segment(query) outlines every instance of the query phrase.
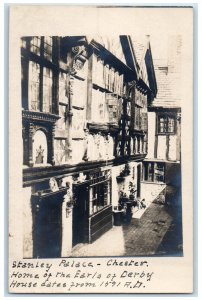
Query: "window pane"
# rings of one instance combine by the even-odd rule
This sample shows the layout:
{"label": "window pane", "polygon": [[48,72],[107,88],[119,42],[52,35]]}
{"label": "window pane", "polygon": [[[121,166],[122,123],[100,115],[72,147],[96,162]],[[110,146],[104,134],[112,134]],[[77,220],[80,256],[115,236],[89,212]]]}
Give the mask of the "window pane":
{"label": "window pane", "polygon": [[159,133],[165,133],[166,131],[166,119],[164,117],[160,117],[159,120]]}
{"label": "window pane", "polygon": [[43,71],[43,112],[52,112],[52,70],[47,68],[44,68]]}
{"label": "window pane", "polygon": [[27,47],[27,43],[25,38],[21,38],[21,47],[26,48]]}
{"label": "window pane", "polygon": [[148,163],[148,181],[153,181],[154,167],[153,163]]}
{"label": "window pane", "polygon": [[159,117],[158,122],[158,132],[161,133],[174,133],[175,131],[175,118],[172,116],[165,116],[167,115]]}
{"label": "window pane", "polygon": [[107,179],[111,176],[110,171],[106,170],[107,171],[102,171],[97,173],[93,173],[90,177],[91,183],[90,189],[90,193],[89,214],[91,215],[101,210],[106,206],[110,205],[111,203],[111,187],[110,180]]}
{"label": "window pane", "polygon": [[160,182],[164,182],[164,164],[160,163],[156,163],[155,166],[155,181]]}
{"label": "window pane", "polygon": [[52,61],[52,37],[44,37],[44,57],[50,61]]}
{"label": "window pane", "polygon": [[39,55],[40,55],[40,54],[41,38],[39,37],[33,37],[30,42],[30,51],[31,51],[36,54]]}
{"label": "window pane", "polygon": [[140,108],[136,107],[135,108],[135,129],[139,130],[140,128]]}
{"label": "window pane", "polygon": [[29,63],[29,109],[35,111],[39,111],[40,109],[39,93],[40,73],[40,65],[31,61]]}
{"label": "window pane", "polygon": [[168,120],[168,131],[169,133],[173,133],[175,128],[175,121],[173,117],[169,117]]}
{"label": "window pane", "polygon": [[148,179],[148,165],[146,162],[144,165],[144,180],[147,181]]}

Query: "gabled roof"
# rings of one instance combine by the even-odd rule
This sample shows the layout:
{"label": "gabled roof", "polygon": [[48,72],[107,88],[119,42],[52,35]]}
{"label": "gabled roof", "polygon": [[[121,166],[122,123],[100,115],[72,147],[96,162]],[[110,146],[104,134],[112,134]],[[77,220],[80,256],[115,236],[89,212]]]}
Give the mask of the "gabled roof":
{"label": "gabled roof", "polygon": [[126,63],[135,73],[136,75],[136,79],[139,79],[139,69],[135,54],[130,37],[128,36],[121,35],[120,37],[120,41],[122,46],[125,57]]}
{"label": "gabled roof", "polygon": [[135,55],[138,65],[141,66],[142,60],[144,57],[146,50],[147,46],[147,42],[146,37],[141,35],[142,36],[136,36],[132,35],[134,36],[130,36],[131,42],[134,48]]}
{"label": "gabled roof", "polygon": [[145,63],[146,65],[148,78],[149,84],[150,87],[153,92],[153,96],[156,97],[157,93],[157,83],[156,78],[155,71],[153,63],[152,53],[151,51],[150,42],[146,51],[145,58]]}
{"label": "gabled roof", "polygon": [[110,65],[114,66],[116,68],[123,74],[124,74],[128,81],[131,81],[135,79],[133,70],[127,65],[122,62],[121,60],[102,45],[95,40],[93,38],[90,42],[89,46],[92,47],[93,51],[99,55],[101,59],[102,59],[107,63]]}
{"label": "gabled roof", "polygon": [[125,64],[126,64],[125,58],[122,47],[121,48],[120,40],[118,35],[112,36],[114,35],[110,36],[111,37],[97,35],[93,36],[88,35],[87,37],[86,35],[89,45],[92,39],[93,40],[94,40],[105,48],[114,55],[121,61]]}
{"label": "gabled roof", "polygon": [[120,40],[125,54],[125,57],[127,65],[129,65],[131,69],[133,69],[136,73],[137,80],[143,82],[148,86],[151,91],[151,97],[152,99],[156,96],[157,92],[157,87],[155,73],[154,69],[152,56],[150,44],[148,38],[144,37],[144,42],[143,39],[139,40],[134,36],[120,36]]}

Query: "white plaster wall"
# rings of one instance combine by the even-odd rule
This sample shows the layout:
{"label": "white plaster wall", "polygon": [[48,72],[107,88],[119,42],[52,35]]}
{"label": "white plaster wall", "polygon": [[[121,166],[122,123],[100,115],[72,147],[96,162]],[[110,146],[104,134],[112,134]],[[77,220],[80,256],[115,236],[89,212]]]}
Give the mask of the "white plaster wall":
{"label": "white plaster wall", "polygon": [[167,150],[166,143],[166,135],[159,135],[158,138],[158,143],[157,154],[157,158],[160,159],[166,159],[166,148]]}
{"label": "white plaster wall", "polygon": [[85,141],[83,140],[72,140],[72,158],[71,162],[76,164],[77,163],[83,162],[82,161],[82,157],[83,159],[84,153]]}
{"label": "white plaster wall", "polygon": [[176,160],[177,150],[177,139],[176,135],[170,135],[169,138],[169,151],[168,156],[169,160],[173,160],[174,161]]}
{"label": "white plaster wall", "polygon": [[23,257],[26,258],[32,258],[33,256],[33,240],[32,233],[33,225],[32,218],[31,199],[31,187],[26,187],[28,188],[23,188],[22,194],[23,200]]}
{"label": "white plaster wall", "polygon": [[118,184],[116,178],[120,173],[121,169],[120,166],[117,166],[112,168],[112,206],[117,206],[118,204],[119,197],[118,193],[119,189]]}
{"label": "white plaster wall", "polygon": [[156,116],[155,112],[148,112],[148,151],[147,158],[154,158],[154,151],[155,139],[156,123]]}

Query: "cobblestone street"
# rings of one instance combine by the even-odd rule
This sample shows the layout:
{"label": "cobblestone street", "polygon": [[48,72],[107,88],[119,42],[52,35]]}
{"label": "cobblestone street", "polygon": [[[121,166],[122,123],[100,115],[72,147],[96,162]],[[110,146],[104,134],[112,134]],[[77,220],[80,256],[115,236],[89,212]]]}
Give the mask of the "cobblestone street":
{"label": "cobblestone street", "polygon": [[[157,255],[168,255],[172,252],[172,255],[179,255],[179,253],[174,253],[174,250],[178,251],[181,246],[181,241],[179,231],[181,232],[180,222],[176,223],[174,216],[173,210],[166,205],[157,203],[151,203],[140,219],[132,218],[130,224],[124,224],[121,226],[115,226],[98,240],[91,244],[78,244],[73,250],[72,256],[134,256]],[[173,243],[175,246],[173,251],[172,247]]]}
{"label": "cobblestone street", "polygon": [[147,255],[154,255],[163,238],[170,226],[172,221],[172,217],[167,211],[164,205],[152,203],[143,215],[142,218],[137,221],[136,219],[132,219],[131,224],[123,226],[123,230],[125,246],[125,255],[127,256],[138,255],[136,256]]}

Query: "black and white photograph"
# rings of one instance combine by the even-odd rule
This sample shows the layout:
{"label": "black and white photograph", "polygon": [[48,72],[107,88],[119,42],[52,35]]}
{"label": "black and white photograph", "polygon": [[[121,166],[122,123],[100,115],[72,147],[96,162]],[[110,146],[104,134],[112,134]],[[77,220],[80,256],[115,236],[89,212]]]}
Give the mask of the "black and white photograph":
{"label": "black and white photograph", "polygon": [[181,121],[181,50],[183,46],[181,36],[166,36],[162,53],[152,51],[152,42],[157,49],[162,40],[153,40],[149,35],[135,36],[121,35],[116,37],[90,36],[41,36],[21,37],[22,90],[23,179],[24,239],[24,257],[43,258],[74,256],[94,256],[183,255],[181,196],[181,137],[180,133]]}
{"label": "black and white photograph", "polygon": [[[85,292],[101,291],[104,286],[113,290],[132,293],[147,292],[141,278],[141,274],[147,274],[144,281],[155,281],[155,287],[159,285],[154,272],[149,271],[149,262],[159,261],[159,269],[164,260],[173,259],[181,265],[185,260],[189,269],[192,255],[187,256],[186,244],[192,245],[191,231],[187,231],[188,225],[192,228],[192,196],[192,177],[186,177],[191,169],[191,158],[192,98],[192,76],[190,72],[192,64],[191,45],[192,41],[191,30],[186,35],[181,28],[163,32],[163,27],[170,28],[172,9],[168,13],[167,21],[165,8],[161,17],[161,8],[155,11],[162,23],[152,24],[153,9],[131,9],[144,26],[137,22],[138,29],[131,25],[130,30],[125,25],[119,29],[114,25],[115,31],[107,31],[104,24],[108,13],[113,22],[117,13],[115,8],[105,8],[104,18],[101,12],[102,8],[74,8],[82,20],[89,18],[89,27],[92,23],[90,17],[94,15],[103,27],[96,26],[91,30],[83,28],[70,29],[78,24],[78,15],[72,26],[61,29],[53,30],[54,25],[50,24],[51,29],[43,29],[40,13],[48,12],[44,20],[54,11],[46,7],[36,8],[35,12],[29,7],[22,8],[14,6],[13,13],[17,21],[21,11],[25,14],[25,22],[33,31],[20,28],[10,45],[10,50],[18,53],[16,69],[11,67],[12,59],[10,61],[10,72],[17,77],[16,86],[11,86],[13,91],[17,86],[18,91],[16,99],[10,99],[11,103],[16,102],[16,109],[11,108],[15,123],[16,131],[11,134],[12,144],[16,146],[16,154],[11,150],[11,168],[17,164],[17,174],[16,193],[20,193],[20,208],[10,210],[10,256],[11,260],[10,283],[10,290],[29,293],[28,288],[36,292],[56,288],[57,292],[73,292],[86,288]],[[45,273],[46,281],[40,285],[17,282],[23,278],[34,278],[19,275],[22,268],[34,270],[50,261],[58,262],[59,268],[80,264],[80,259],[90,267],[96,260],[96,268],[105,267],[98,261],[107,260],[107,266],[113,268],[120,266],[132,266],[147,267],[140,273],[134,273],[135,282],[118,282],[119,275],[104,275],[98,272],[88,275],[93,282],[77,283],[72,279],[71,283],[53,283],[53,273]],[[55,282],[61,278],[89,278],[82,270],[71,276],[55,267]],[[65,8],[60,16],[61,8],[55,7],[58,20],[73,8]],[[189,9],[188,19],[191,28],[191,8],[181,9],[182,21]],[[123,269],[120,278],[130,277],[128,269]],[[173,9],[173,18],[177,20],[179,10]],[[127,14],[124,8],[118,8],[122,13],[123,21]],[[186,278],[187,289],[191,290],[191,281]],[[16,237],[11,228],[17,231],[16,225],[21,229]],[[14,244],[22,254],[16,256]],[[11,191],[11,197],[14,204],[15,191]],[[94,277],[102,283],[93,283]],[[111,276],[114,281],[104,281]],[[10,170],[11,180],[15,172]],[[28,19],[29,14],[33,17],[33,21]],[[47,263],[47,270],[53,268]],[[189,202],[185,213],[185,204]],[[136,24],[135,17],[131,24]],[[187,269],[184,262],[183,270]],[[148,291],[156,290],[151,287]]]}

